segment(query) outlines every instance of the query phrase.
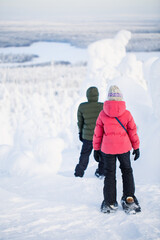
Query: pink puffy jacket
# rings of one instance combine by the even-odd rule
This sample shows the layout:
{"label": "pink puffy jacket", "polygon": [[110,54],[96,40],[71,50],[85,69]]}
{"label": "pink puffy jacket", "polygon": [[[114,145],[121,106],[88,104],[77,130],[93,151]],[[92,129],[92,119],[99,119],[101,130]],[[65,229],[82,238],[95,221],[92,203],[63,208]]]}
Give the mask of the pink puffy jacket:
{"label": "pink puffy jacket", "polygon": [[[126,111],[126,106],[124,101],[106,101],[105,103],[104,101],[103,109],[100,113],[98,117],[96,122],[96,126],[94,131],[93,142],[93,146],[94,150],[100,150],[100,148],[103,153],[110,154],[120,154],[125,153],[129,151],[133,148],[135,150],[139,148],[139,142],[140,144],[139,138],[137,134],[137,130],[136,125],[133,118],[131,114],[127,109]],[[127,130],[128,135],[124,129],[115,118],[116,116],[121,122]]]}

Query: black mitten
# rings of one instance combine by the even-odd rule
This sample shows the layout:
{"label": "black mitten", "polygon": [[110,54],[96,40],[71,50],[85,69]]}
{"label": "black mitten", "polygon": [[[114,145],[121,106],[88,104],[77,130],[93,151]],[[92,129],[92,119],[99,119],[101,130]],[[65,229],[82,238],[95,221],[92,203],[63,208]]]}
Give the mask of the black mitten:
{"label": "black mitten", "polygon": [[140,154],[140,153],[139,149],[133,150],[133,153],[131,154],[135,155],[134,160],[137,160],[139,158]]}
{"label": "black mitten", "polygon": [[82,133],[80,131],[79,135],[79,139],[82,143],[83,142]]}
{"label": "black mitten", "polygon": [[95,161],[100,162],[100,158],[101,160],[100,155],[100,150],[94,150],[94,157]]}

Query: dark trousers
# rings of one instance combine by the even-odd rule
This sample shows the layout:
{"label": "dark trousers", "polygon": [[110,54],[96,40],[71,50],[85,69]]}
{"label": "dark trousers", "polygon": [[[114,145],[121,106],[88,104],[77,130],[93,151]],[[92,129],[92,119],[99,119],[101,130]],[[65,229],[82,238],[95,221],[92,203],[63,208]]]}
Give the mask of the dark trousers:
{"label": "dark trousers", "polygon": [[[79,162],[76,166],[75,171],[77,175],[83,176],[84,174],[84,172],[87,168],[89,161],[89,157],[91,153],[93,148],[92,141],[88,140],[83,140],[83,143],[82,148],[80,154]],[[98,164],[98,168],[100,172],[103,172],[103,163],[101,162]]]}
{"label": "dark trousers", "polygon": [[103,192],[104,196],[104,200],[110,205],[115,203],[116,201],[117,196],[116,185],[116,161],[118,157],[118,159],[120,163],[120,168],[122,173],[123,191],[123,195],[126,196],[134,196],[135,190],[135,186],[134,182],[133,173],[131,166],[130,157],[130,152],[127,152],[127,153],[115,155],[107,154],[102,153],[104,164],[104,175],[105,175]]}

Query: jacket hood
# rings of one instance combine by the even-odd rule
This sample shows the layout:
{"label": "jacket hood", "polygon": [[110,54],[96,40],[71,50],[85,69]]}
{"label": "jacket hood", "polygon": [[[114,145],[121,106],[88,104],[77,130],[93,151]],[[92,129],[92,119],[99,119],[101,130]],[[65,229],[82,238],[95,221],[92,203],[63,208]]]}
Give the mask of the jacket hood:
{"label": "jacket hood", "polygon": [[105,101],[103,107],[103,109],[106,115],[110,117],[116,117],[120,116],[124,113],[126,109],[126,105],[124,101]]}
{"label": "jacket hood", "polygon": [[88,88],[88,89],[86,93],[86,97],[87,95],[88,102],[98,102],[99,93],[97,88],[95,87],[92,87]]}

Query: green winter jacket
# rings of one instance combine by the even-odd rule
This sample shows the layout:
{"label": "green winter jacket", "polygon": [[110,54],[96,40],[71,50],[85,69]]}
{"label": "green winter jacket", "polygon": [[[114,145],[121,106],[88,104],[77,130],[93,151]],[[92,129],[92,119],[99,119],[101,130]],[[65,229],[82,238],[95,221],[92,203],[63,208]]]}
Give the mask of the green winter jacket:
{"label": "green winter jacket", "polygon": [[99,102],[98,101],[99,93],[97,88],[95,87],[91,87],[87,90],[86,94],[88,101],[89,102],[84,102],[79,105],[77,114],[79,133],[82,133],[82,138],[86,140],[92,140],[93,138],[94,130],[96,123],[97,118],[100,112],[103,108],[103,103]]}

